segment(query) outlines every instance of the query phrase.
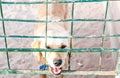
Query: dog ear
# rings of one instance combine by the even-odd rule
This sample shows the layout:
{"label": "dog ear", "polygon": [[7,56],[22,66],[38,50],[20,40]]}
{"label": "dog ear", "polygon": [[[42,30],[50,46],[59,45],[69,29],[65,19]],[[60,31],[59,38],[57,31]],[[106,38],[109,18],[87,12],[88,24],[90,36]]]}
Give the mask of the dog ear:
{"label": "dog ear", "polygon": [[[39,64],[40,62],[43,58],[42,53],[40,52],[33,52],[33,53],[35,57],[35,59],[36,57]],[[40,48],[40,40],[36,39],[32,42],[32,48]]]}

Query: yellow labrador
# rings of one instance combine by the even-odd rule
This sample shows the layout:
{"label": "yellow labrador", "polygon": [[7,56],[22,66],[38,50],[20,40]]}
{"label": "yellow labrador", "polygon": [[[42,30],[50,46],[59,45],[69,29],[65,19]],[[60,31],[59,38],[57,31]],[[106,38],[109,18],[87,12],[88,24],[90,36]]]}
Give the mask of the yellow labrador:
{"label": "yellow labrador", "polygon": [[[59,77],[59,78],[63,78],[63,75],[61,75],[62,70],[65,69],[67,61],[66,62],[67,58],[67,52],[46,52],[46,55],[45,52],[33,52],[33,53],[37,59],[38,63],[41,63],[39,62],[44,61],[47,65],[48,63],[49,68],[48,70],[52,72],[53,75]],[[46,39],[44,38],[38,38],[34,39],[33,44],[32,42],[32,47],[35,48],[51,49],[54,48],[60,48],[62,49],[70,47],[68,46],[69,42],[69,39],[55,38],[48,38],[46,37]],[[53,20],[66,19],[68,10],[67,4],[51,4],[47,6],[49,7],[48,10],[48,19]],[[69,32],[67,30],[67,24],[63,22],[52,22],[47,24],[47,36],[65,36],[69,36]],[[46,28],[46,23],[38,23],[35,27],[34,31],[34,35],[37,36],[46,36]],[[40,4],[39,9],[39,15],[40,19],[42,19],[46,18],[46,13],[47,13],[46,9],[47,5],[45,4]],[[46,78],[46,75],[44,74],[39,76],[42,78]],[[47,40],[47,45],[46,43]]]}

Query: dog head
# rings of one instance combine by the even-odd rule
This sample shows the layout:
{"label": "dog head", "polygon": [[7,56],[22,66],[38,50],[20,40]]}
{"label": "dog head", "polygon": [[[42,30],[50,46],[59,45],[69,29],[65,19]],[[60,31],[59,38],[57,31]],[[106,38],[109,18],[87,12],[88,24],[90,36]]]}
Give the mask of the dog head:
{"label": "dog head", "polygon": [[[43,58],[45,59],[47,64],[49,65],[49,69],[53,74],[57,76],[61,74],[62,70],[65,69],[67,61],[67,52],[38,52],[38,54],[35,53],[38,59],[38,61],[42,60],[40,59]],[[33,43],[33,47],[36,46],[35,48],[51,49],[58,48],[60,49],[69,48],[69,39],[63,38],[48,38],[50,37],[46,38],[47,39],[43,38],[35,39]],[[59,26],[55,25],[57,26],[50,26],[52,25],[48,26],[47,31],[47,36],[69,36],[68,30],[67,32],[64,28],[63,28]],[[37,35],[40,36],[44,36],[46,35],[45,26],[42,27],[41,26],[39,30],[38,28]]]}

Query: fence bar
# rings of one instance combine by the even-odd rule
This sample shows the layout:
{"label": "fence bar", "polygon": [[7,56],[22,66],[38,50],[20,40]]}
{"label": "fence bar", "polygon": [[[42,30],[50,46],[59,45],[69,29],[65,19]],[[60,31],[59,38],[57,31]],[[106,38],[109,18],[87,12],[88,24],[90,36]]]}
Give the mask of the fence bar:
{"label": "fence bar", "polygon": [[[73,39],[80,38],[95,38],[108,37],[120,37],[120,34],[103,34],[105,35],[97,36],[93,35],[89,36],[47,36],[47,38],[64,38],[62,39],[67,38],[75,38]],[[0,38],[5,38],[3,37],[10,38],[45,38],[45,36],[31,36],[17,35],[0,35]]]}
{"label": "fence bar", "polygon": [[120,48],[79,48],[65,49],[61,49],[57,48],[53,49],[49,49],[35,48],[7,48],[7,51],[6,48],[0,48],[0,52],[4,51],[15,52],[36,52],[40,51],[45,52],[43,51],[50,52],[54,52],[52,51],[57,52],[70,52],[68,51],[75,52],[103,52],[101,51],[108,52],[120,52]]}
{"label": "fence bar", "polygon": [[[62,74],[65,75],[74,75],[72,74],[77,75],[105,75],[103,76],[108,75],[112,75],[110,76],[115,75],[115,71],[78,71],[74,70],[66,71],[68,70],[63,70]],[[9,73],[14,74],[12,73],[17,74],[51,74],[49,71],[45,70],[46,71],[34,70],[23,70],[11,69],[13,70],[7,69],[0,69],[0,74],[11,74]]]}
{"label": "fence bar", "polygon": [[[45,46],[47,46],[47,35],[48,37],[47,33],[48,27],[48,23],[46,21],[45,26]],[[46,20],[48,20],[48,3],[45,4],[46,6],[45,10],[46,8]],[[47,58],[46,55],[46,50],[45,53],[45,58]],[[45,1],[48,2],[48,0]]]}
{"label": "fence bar", "polygon": [[[7,40],[5,36],[4,38],[4,42],[6,55],[8,68],[10,69],[11,67],[10,68],[9,56],[7,48],[8,48],[7,45]],[[3,20],[2,23],[3,34],[6,35],[5,24]],[[0,12],[1,18],[4,18],[3,14],[2,5],[1,3],[0,5]],[[1,2],[1,0],[0,1]]]}
{"label": "fence bar", "polygon": [[[6,1],[0,0],[0,16],[1,14],[0,21],[2,22],[3,34],[4,35],[0,35],[0,38],[4,38],[5,48],[0,48],[0,52],[6,52],[7,63],[8,65],[8,69],[0,69],[0,74],[52,74],[48,71],[46,69],[45,71],[35,70],[27,70],[11,69],[9,59],[9,52],[36,52],[41,51],[46,53],[47,52],[67,52],[69,53],[68,62],[68,70],[63,70],[62,74],[67,75],[104,75],[104,76],[108,75],[112,75],[112,76],[116,75],[116,78],[118,78],[120,77],[120,48],[104,48],[104,38],[107,37],[120,37],[120,34],[105,34],[106,27],[106,23],[109,22],[120,22],[120,19],[107,19],[108,6],[108,2],[111,1],[120,1],[118,0],[66,0],[48,1],[49,0],[44,1],[40,1],[24,2],[14,1],[16,2],[10,1]],[[117,52],[119,54],[118,56],[118,60],[117,64],[116,69],[115,71],[81,71],[71,70],[70,65],[70,56],[71,52],[99,52],[101,53],[100,62],[100,67],[101,65],[102,52]],[[70,38],[70,48],[64,49],[60,49],[56,48],[52,49],[32,48],[8,48],[7,45],[7,38],[45,38],[46,40],[45,45],[47,45],[47,38]],[[23,19],[9,18],[4,18],[3,14],[2,5],[7,5],[7,4],[11,5],[22,4],[46,4],[46,20]],[[5,26],[4,22],[6,21],[17,22],[27,22],[39,23],[41,22],[46,24],[46,32],[45,36],[33,36],[15,35],[7,35],[5,30]],[[104,19],[88,18],[74,18],[74,3],[81,2],[102,2],[105,1],[107,2],[106,6],[105,17]],[[102,35],[98,36],[93,35],[89,36],[73,36],[73,23],[74,21],[83,22],[102,22],[104,23]],[[70,19],[51,20],[48,20],[48,5],[51,4],[55,4],[58,3],[72,3],[72,15],[71,13],[72,18]],[[52,22],[71,22],[70,32],[70,36],[47,36],[47,24]],[[101,44],[100,48],[72,48],[72,39],[74,38],[101,38]]]}
{"label": "fence bar", "polygon": [[[107,1],[106,4],[105,16],[104,19],[107,19],[108,9],[109,1]],[[102,60],[103,52],[101,50],[100,55],[100,59],[99,63],[100,69],[101,71]],[[106,21],[104,21],[103,29],[102,34],[103,35],[105,34],[106,28]],[[103,37],[105,36],[101,37],[102,38],[101,41],[101,48],[105,47],[104,46],[104,41],[105,37]]]}
{"label": "fence bar", "polygon": [[39,23],[40,22],[44,23],[49,22],[47,23],[54,22],[65,22],[78,21],[91,22],[105,22],[103,21],[110,22],[120,22],[120,19],[96,19],[92,18],[94,19],[84,18],[79,18],[75,19],[77,18],[71,19],[67,19],[53,20],[34,20],[26,19],[22,19],[8,18],[0,18],[0,21],[8,21],[21,22],[29,22],[33,23],[38,22]]}
{"label": "fence bar", "polygon": [[[70,36],[71,36],[69,44],[70,45],[70,49],[74,48],[72,46],[72,41],[73,37],[72,39],[73,33],[73,21],[71,22],[70,31]],[[70,63],[71,57],[70,59],[71,55],[71,51],[69,51],[68,54],[68,70],[71,70],[71,68],[70,65],[71,67]],[[73,2],[71,7],[72,9],[71,18],[74,19],[74,2]]]}
{"label": "fence bar", "polygon": [[[105,14],[105,18],[103,19],[107,19],[108,9],[109,1],[107,1],[106,6]],[[104,21],[104,23],[102,35],[106,34],[105,33],[106,27],[106,21]],[[104,37],[105,39],[104,35],[102,38],[101,47],[104,47]]]}
{"label": "fence bar", "polygon": [[[40,1],[26,2],[22,2],[14,1],[16,2],[10,1],[1,1],[0,3],[3,4],[48,4],[61,3],[70,3],[77,2],[75,3],[80,2],[99,2],[108,1],[108,0],[58,0],[56,1]],[[115,1],[120,1],[118,0],[114,0]],[[114,1],[112,0],[110,0],[109,1]]]}
{"label": "fence bar", "polygon": [[120,76],[120,51],[118,54],[118,58],[116,67],[116,71],[115,69],[116,73],[115,78],[119,78]]}

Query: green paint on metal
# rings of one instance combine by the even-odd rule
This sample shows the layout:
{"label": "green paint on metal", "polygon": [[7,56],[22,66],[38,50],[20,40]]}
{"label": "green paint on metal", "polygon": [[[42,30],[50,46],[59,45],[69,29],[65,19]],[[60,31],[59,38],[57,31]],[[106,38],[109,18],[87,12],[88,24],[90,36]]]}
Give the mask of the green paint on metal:
{"label": "green paint on metal", "polygon": [[[8,67],[10,70],[11,66],[10,68],[9,56],[7,48],[8,48],[7,45],[7,40],[5,36],[4,39],[5,49],[7,61]],[[6,35],[6,33],[4,21],[2,21],[2,24],[3,34]],[[2,5],[1,3],[0,5],[0,12],[1,18],[4,18],[3,14]],[[0,1],[1,2],[1,0]]]}
{"label": "green paint on metal", "polygon": [[119,78],[116,76],[119,76],[120,78],[120,51],[118,54],[118,58],[116,68],[115,72],[116,70],[116,73],[115,78]]}
{"label": "green paint on metal", "polygon": [[[17,2],[7,1],[1,1],[0,3],[3,4],[48,4],[61,3],[67,3],[80,2],[100,2],[107,1],[109,0],[58,0],[56,1],[50,1],[52,2],[48,1],[39,1],[25,2],[21,2],[15,1]],[[109,1],[114,1],[112,0],[110,0]],[[115,0],[116,1],[118,0]]]}
{"label": "green paint on metal", "polygon": [[75,19],[77,18],[71,19],[67,19],[53,20],[33,20],[23,19],[9,18],[0,18],[0,21],[8,21],[21,22],[31,22],[29,23],[34,22],[32,23],[37,22],[43,22],[44,23],[49,22],[47,23],[54,22],[65,22],[78,21],[91,22],[105,22],[103,21],[110,22],[120,22],[120,19],[96,19],[92,18],[92,19],[85,18],[81,18]]}
{"label": "green paint on metal", "polygon": [[49,49],[35,48],[6,48],[8,49],[4,48],[0,48],[0,52],[4,51],[15,52],[36,52],[40,51],[45,52],[45,51],[48,52],[54,52],[52,51],[57,52],[71,52],[69,51],[74,52],[120,52],[120,48],[79,48],[65,49],[61,49],[57,48],[53,49]]}
{"label": "green paint on metal", "polygon": [[[64,39],[71,38],[75,39],[80,38],[95,38],[108,37],[120,37],[120,34],[104,34],[106,35],[97,36],[93,35],[89,36],[47,36],[47,38],[60,38]],[[45,36],[31,36],[17,35],[0,35],[0,38],[5,38],[3,37],[10,38],[45,38]]]}
{"label": "green paint on metal", "polygon": [[[44,23],[46,24],[45,33],[46,31],[45,36],[45,46],[47,46],[47,40],[48,36],[47,38],[48,35],[47,34],[48,22]],[[48,3],[46,3],[46,20],[48,20]],[[46,57],[46,50],[45,52],[45,59]],[[49,1],[47,0],[46,0],[47,2]]]}
{"label": "green paint on metal", "polygon": [[[72,41],[73,37],[72,39],[73,33],[73,21],[71,22],[70,31],[70,36],[71,36],[69,44],[70,45],[70,49],[72,49]],[[71,57],[70,59],[71,55],[71,51],[72,50],[68,51],[68,70],[71,70],[71,66],[70,68],[71,65],[70,64]],[[74,3],[72,3],[72,8],[71,6],[72,9],[71,18],[74,19]]]}
{"label": "green paint on metal", "polygon": [[[0,69],[0,74],[51,74],[50,72],[45,70],[46,71],[34,70],[24,70],[10,69],[10,65],[8,52],[36,52],[41,51],[46,53],[47,52],[67,52],[69,53],[68,62],[68,70],[64,70],[62,74],[67,75],[113,75],[120,76],[120,48],[104,48],[104,38],[109,37],[120,37],[120,34],[105,34],[106,28],[106,23],[109,22],[120,22],[120,18],[118,19],[107,19],[108,5],[109,7],[108,2],[113,1],[113,0],[63,0],[52,1],[52,2],[47,0],[45,1],[40,1],[24,2],[23,0],[23,2],[3,1],[0,0],[0,16],[1,14],[0,21],[2,22],[3,34],[4,35],[0,35],[0,38],[4,38],[5,48],[0,48],[0,52],[6,52],[7,61],[8,67],[8,69]],[[119,53],[118,58],[117,66],[115,71],[81,71],[71,70],[70,66],[70,54],[75,52],[100,52],[101,54],[101,59],[102,57],[102,53],[105,52],[117,52]],[[59,48],[51,49],[33,48],[8,48],[7,45],[7,38],[45,38],[46,40],[45,46],[47,43],[47,38],[60,38],[67,39],[69,38],[70,40],[69,45],[70,43],[70,48],[64,49],[57,49]],[[8,18],[4,18],[3,14],[2,5],[8,5],[6,4],[13,5],[22,4],[26,5],[33,4],[46,4],[46,20],[37,20],[29,19],[31,20],[25,19]],[[8,35],[6,34],[4,22],[8,22],[6,21],[17,22],[25,22],[30,23],[28,22],[38,23],[43,22],[41,23],[46,23],[46,32],[45,36],[39,36],[17,35]],[[105,16],[105,18],[103,19],[89,18],[91,19],[85,18],[74,18],[74,4],[80,2],[104,2],[102,1],[107,2]],[[102,35],[98,35],[82,36],[73,36],[73,22],[76,22],[74,21],[87,22],[100,22],[104,23]],[[71,13],[72,11],[71,18],[67,19],[53,20],[49,20],[48,17],[48,5],[51,4],[55,4],[58,3],[72,3],[72,8]],[[71,23],[70,30],[70,36],[47,36],[47,24],[53,22],[69,22]],[[72,48],[72,39],[76,39],[79,38],[98,38],[102,39],[101,42],[101,47],[99,48]],[[117,1],[118,0],[114,0],[115,1]]]}
{"label": "green paint on metal", "polygon": [[[79,71],[73,70],[67,71],[69,70],[63,70],[62,74],[65,75],[74,75],[72,74],[77,75],[105,75],[103,76],[107,75],[111,75],[111,76],[115,75],[115,71]],[[42,71],[38,70],[24,70],[10,69],[0,69],[0,73],[3,74],[14,74],[12,73],[17,74],[52,74],[50,72],[46,70]]]}
{"label": "green paint on metal", "polygon": [[[105,16],[104,19],[106,20],[107,19],[108,9],[109,1],[107,1],[106,4]],[[103,51],[101,51],[100,54],[100,58],[99,65],[101,71],[101,67],[102,63],[101,65],[102,61]],[[106,30],[106,21],[104,21],[103,30],[102,28],[103,32],[102,30],[102,35],[104,35]],[[102,38],[101,41],[101,48],[105,47],[104,46],[104,41],[105,37],[103,36],[104,37],[100,37]]]}

